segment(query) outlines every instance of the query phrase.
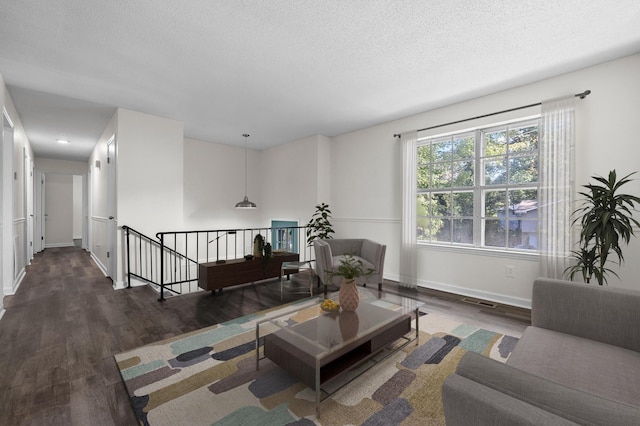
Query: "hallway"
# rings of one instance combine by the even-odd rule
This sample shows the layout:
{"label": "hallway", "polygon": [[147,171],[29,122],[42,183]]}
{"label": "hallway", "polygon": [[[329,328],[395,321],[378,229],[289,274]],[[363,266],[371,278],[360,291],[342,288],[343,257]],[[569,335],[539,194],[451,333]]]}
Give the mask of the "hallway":
{"label": "hallway", "polygon": [[163,303],[157,302],[157,295],[149,286],[113,291],[111,280],[104,276],[85,250],[73,247],[48,249],[37,254],[16,294],[5,298],[6,313],[0,321],[0,425],[133,425],[137,424],[113,357],[117,353],[166,338],[280,304],[279,282],[239,287],[214,296],[204,292],[169,299]]}

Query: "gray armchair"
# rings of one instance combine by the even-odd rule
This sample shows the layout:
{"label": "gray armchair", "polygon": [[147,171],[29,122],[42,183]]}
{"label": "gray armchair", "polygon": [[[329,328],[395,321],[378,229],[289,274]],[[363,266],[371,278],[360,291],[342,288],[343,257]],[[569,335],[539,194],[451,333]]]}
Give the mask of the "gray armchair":
{"label": "gray armchair", "polygon": [[330,277],[327,271],[335,270],[340,265],[340,261],[348,254],[362,261],[366,268],[371,268],[375,271],[372,274],[358,277],[355,282],[364,286],[368,283],[378,283],[378,290],[382,290],[383,275],[386,246],[367,239],[328,239],[326,240],[315,240],[314,245],[316,264],[316,273],[321,281],[325,286],[325,294],[327,284],[339,285],[339,277]]}

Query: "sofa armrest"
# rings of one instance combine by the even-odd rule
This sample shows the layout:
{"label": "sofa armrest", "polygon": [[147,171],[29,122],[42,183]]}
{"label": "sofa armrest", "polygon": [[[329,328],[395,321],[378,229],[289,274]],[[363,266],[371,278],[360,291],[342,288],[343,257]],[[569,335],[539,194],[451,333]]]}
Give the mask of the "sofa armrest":
{"label": "sofa armrest", "polygon": [[632,406],[625,403],[604,398],[566,386],[562,385],[488,358],[473,352],[468,352],[463,356],[456,370],[456,374],[499,392],[579,424],[600,425],[627,425],[634,424],[640,417],[640,407]]}
{"label": "sofa armrest", "polygon": [[362,246],[360,256],[374,265],[375,271],[379,278],[380,282],[382,282],[383,276],[385,255],[386,251],[386,245],[381,244],[365,238],[362,242]]}
{"label": "sofa armrest", "polygon": [[532,308],[532,325],[621,347],[640,352],[640,292],[631,290],[558,280],[540,278],[533,283]]}
{"label": "sofa armrest", "polygon": [[332,252],[331,248],[327,242],[322,240],[314,240],[314,247],[316,266],[316,273],[323,284],[326,285],[330,284],[328,281],[328,275],[327,270],[331,269],[332,263]]}
{"label": "sofa armrest", "polygon": [[524,426],[551,425],[555,426],[576,425],[576,423],[493,389],[456,374],[447,376],[442,388],[442,398],[447,426],[491,425],[496,426],[512,426],[517,425]]}

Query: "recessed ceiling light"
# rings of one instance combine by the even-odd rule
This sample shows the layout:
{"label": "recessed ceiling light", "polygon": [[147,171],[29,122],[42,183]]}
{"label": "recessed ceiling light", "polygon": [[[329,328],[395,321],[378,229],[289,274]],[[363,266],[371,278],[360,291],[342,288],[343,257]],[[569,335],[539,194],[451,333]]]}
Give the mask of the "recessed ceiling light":
{"label": "recessed ceiling light", "polygon": [[62,139],[57,139],[57,142],[61,144],[69,144],[70,142],[68,140]]}

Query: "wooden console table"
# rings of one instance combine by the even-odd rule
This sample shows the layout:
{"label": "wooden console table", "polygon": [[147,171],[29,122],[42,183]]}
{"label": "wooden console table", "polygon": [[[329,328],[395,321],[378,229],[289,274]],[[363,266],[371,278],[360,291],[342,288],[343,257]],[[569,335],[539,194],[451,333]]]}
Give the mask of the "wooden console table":
{"label": "wooden console table", "polygon": [[243,259],[245,258],[228,260],[224,263],[209,262],[199,264],[199,269],[198,284],[200,288],[209,291],[213,291],[227,287],[242,284],[258,281],[266,279],[280,277],[282,262],[291,262],[299,260],[299,254],[295,253],[284,253],[280,254],[274,254],[265,266],[262,258],[256,258],[249,260]]}

